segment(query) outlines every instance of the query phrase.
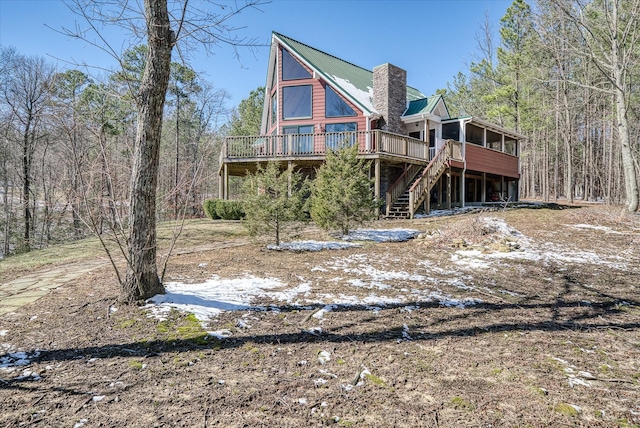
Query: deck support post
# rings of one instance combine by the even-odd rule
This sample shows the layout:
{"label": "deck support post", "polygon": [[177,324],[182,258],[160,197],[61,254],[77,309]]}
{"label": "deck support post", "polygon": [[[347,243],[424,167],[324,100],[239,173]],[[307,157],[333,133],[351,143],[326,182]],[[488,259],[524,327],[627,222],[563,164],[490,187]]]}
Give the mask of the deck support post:
{"label": "deck support post", "polygon": [[375,179],[374,190],[374,194],[375,198],[379,200],[380,198],[380,191],[381,173],[380,168],[381,168],[380,164],[380,160],[379,158],[374,160],[374,171]]}
{"label": "deck support post", "polygon": [[227,200],[229,197],[229,181],[228,166],[225,162],[223,169],[223,190],[222,199]]}
{"label": "deck support post", "polygon": [[466,179],[465,174],[465,170],[461,171],[459,187],[460,201],[460,205],[461,207],[465,207],[466,194],[465,193],[465,183]]}
{"label": "deck support post", "polygon": [[452,175],[451,167],[449,166],[447,174],[447,209],[451,211],[452,201],[452,193],[451,195],[452,185],[451,187],[452,178],[451,173]]}
{"label": "deck support post", "polygon": [[486,195],[487,191],[486,186],[486,173],[483,172],[482,174],[481,193],[481,202],[484,203],[486,202]]}
{"label": "deck support post", "polygon": [[288,192],[288,196],[291,197],[292,195],[292,162],[290,159],[287,164],[288,178],[288,186],[287,184]]}
{"label": "deck support post", "polygon": [[219,173],[218,188],[218,197],[219,199],[223,199],[223,174],[222,169]]}

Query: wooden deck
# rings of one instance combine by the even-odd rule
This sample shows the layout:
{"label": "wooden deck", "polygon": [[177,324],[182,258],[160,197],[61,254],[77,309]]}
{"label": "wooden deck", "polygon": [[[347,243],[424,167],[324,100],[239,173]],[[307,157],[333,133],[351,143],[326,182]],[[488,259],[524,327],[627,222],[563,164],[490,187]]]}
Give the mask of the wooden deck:
{"label": "wooden deck", "polygon": [[394,134],[378,130],[334,133],[299,134],[286,135],[226,137],[220,155],[220,167],[226,164],[231,172],[238,169],[232,164],[244,164],[277,160],[282,161],[294,161],[298,163],[311,163],[323,161],[328,150],[335,149],[344,144],[357,144],[361,156],[371,159],[384,159],[397,162],[413,163],[427,165],[434,151],[426,142],[403,135]]}

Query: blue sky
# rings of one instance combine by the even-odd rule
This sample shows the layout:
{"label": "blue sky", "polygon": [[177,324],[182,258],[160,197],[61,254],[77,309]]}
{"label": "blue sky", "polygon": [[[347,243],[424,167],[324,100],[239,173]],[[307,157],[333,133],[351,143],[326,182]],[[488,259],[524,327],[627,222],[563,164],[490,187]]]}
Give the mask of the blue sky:
{"label": "blue sky", "polygon": [[[368,0],[274,0],[270,3],[260,6],[260,10],[246,10],[228,23],[242,28],[237,34],[266,44],[270,42],[271,31],[275,31],[313,47],[368,69],[389,62],[407,70],[407,83],[428,95],[450,82],[458,71],[464,71],[477,53],[477,36],[487,13],[493,28],[495,42],[499,41],[499,22],[512,0]],[[72,40],[52,29],[82,27],[87,26],[59,0],[0,0],[0,44],[4,47],[14,46],[21,54],[47,56],[61,69],[74,68],[73,63],[85,63],[108,69],[115,67],[115,62],[101,51],[78,40]],[[265,84],[269,47],[260,47],[252,51],[240,49],[240,60],[234,57],[233,50],[225,46],[215,47],[213,55],[207,56],[204,51],[192,52],[190,65],[218,88],[226,89],[231,97],[230,105],[236,105],[254,89]],[[127,42],[119,30],[111,30],[104,34],[117,49],[127,49]],[[191,4],[202,5],[202,0],[191,0]],[[226,0],[217,0],[219,4],[232,3]],[[100,69],[92,69],[92,73],[100,74]]]}

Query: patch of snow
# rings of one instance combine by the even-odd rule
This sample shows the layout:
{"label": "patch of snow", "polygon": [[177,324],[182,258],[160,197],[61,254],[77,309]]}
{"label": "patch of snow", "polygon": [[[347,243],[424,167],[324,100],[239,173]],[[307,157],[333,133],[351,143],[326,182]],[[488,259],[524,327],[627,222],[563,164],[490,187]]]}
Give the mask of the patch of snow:
{"label": "patch of snow", "polygon": [[425,215],[426,214],[417,214],[413,217],[416,219],[435,217],[451,216],[452,215],[461,214],[473,211],[478,210],[478,207],[468,206],[466,207],[457,207],[450,210],[431,210],[429,214]]}
{"label": "patch of snow", "polygon": [[570,406],[576,410],[577,412],[581,412],[582,411],[581,407],[577,406],[578,405],[569,404],[569,406]]}
{"label": "patch of snow", "polygon": [[251,326],[247,324],[246,321],[245,321],[241,319],[237,319],[236,322],[236,326],[239,328],[245,329],[249,329],[250,327]]}
{"label": "patch of snow", "polygon": [[321,309],[315,313],[313,315],[314,318],[318,319],[322,319],[326,313],[330,312],[337,308],[337,305],[329,304],[331,305],[326,305]]}
{"label": "patch of snow", "polygon": [[360,386],[363,385],[367,375],[371,375],[371,372],[364,366],[362,366],[362,370],[360,373],[359,377],[359,381],[357,382],[356,386]]}
{"label": "patch of snow", "polygon": [[32,353],[22,352],[18,352],[8,353],[4,356],[0,356],[0,369],[7,369],[11,370],[16,367],[26,366],[31,363],[31,359],[36,358],[41,354],[37,350]]}
{"label": "patch of snow", "polygon": [[438,301],[440,305],[447,307],[455,307],[460,309],[464,309],[468,306],[473,306],[477,304],[481,304],[483,300],[472,298],[454,298],[450,296],[441,294],[436,292],[431,292],[428,297],[428,300],[434,300]]}
{"label": "patch of snow", "polygon": [[595,378],[590,372],[584,371],[579,371],[577,375],[583,378],[588,379],[595,380]]}
{"label": "patch of snow", "polygon": [[87,422],[88,424],[88,419],[84,419],[84,418],[78,422],[74,424],[73,428],[82,428]]}
{"label": "patch of snow", "polygon": [[307,399],[305,398],[300,398],[297,400],[299,404],[303,405],[307,405]]}
{"label": "patch of snow", "polygon": [[215,276],[203,283],[197,284],[187,284],[172,282],[165,284],[166,294],[158,294],[147,301],[148,303],[144,308],[150,311],[152,315],[161,319],[168,309],[173,308],[193,313],[201,321],[206,321],[224,311],[252,309],[263,309],[259,307],[253,307],[251,303],[254,298],[268,295],[285,302],[290,303],[297,294],[306,292],[310,289],[308,284],[302,284],[297,288],[279,292],[271,290],[285,288],[286,284],[275,278],[259,278],[251,276],[234,279],[222,279]]}
{"label": "patch of snow", "polygon": [[17,381],[32,380],[36,381],[41,380],[41,378],[38,373],[34,372],[33,371],[28,369],[24,369],[21,375],[18,376],[13,379]]}
{"label": "patch of snow", "polygon": [[334,75],[331,76],[334,80],[342,89],[353,97],[363,106],[367,109],[372,112],[377,112],[373,105],[373,87],[367,87],[367,91],[358,88],[352,83],[348,80]]}
{"label": "patch of snow", "polygon": [[92,401],[97,402],[101,401],[106,397],[103,395],[92,396]]}
{"label": "patch of snow", "polygon": [[208,331],[207,334],[220,340],[226,339],[232,335],[232,332],[227,329],[222,329],[220,330],[212,331]]}
{"label": "patch of snow", "polygon": [[319,352],[318,351],[317,357],[319,362],[323,365],[327,363],[327,362],[331,360],[331,356],[329,352],[324,350],[323,350]]}
{"label": "patch of snow", "polygon": [[403,339],[408,340],[412,340],[412,338],[409,333],[409,328],[407,324],[404,324],[402,333]]}
{"label": "patch of snow", "polygon": [[302,331],[316,336],[320,336],[322,333],[322,328],[320,327],[314,327],[307,329],[303,329]]}
{"label": "patch of snow", "polygon": [[517,230],[508,226],[504,220],[493,218],[480,219],[497,234],[504,237],[516,237],[520,246],[519,251],[501,252],[489,252],[485,253],[477,249],[461,250],[456,251],[451,257],[451,261],[461,268],[469,271],[490,268],[495,260],[527,260],[535,262],[564,264],[568,263],[606,265],[616,269],[627,270],[627,261],[624,257],[614,256],[605,259],[593,251],[578,251],[566,248],[559,245],[548,243],[538,246],[543,249],[535,249],[530,239]]}
{"label": "patch of snow", "polygon": [[622,232],[620,232],[616,231],[609,227],[605,226],[599,226],[587,224],[576,224],[572,225],[564,225],[566,226],[578,229],[589,229],[603,231],[607,233],[616,234],[622,234]]}
{"label": "patch of snow", "polygon": [[420,231],[412,229],[393,228],[395,229],[361,229],[350,232],[349,234],[342,237],[343,240],[350,241],[363,241],[386,242],[403,242],[414,238],[420,234]]}
{"label": "patch of snow", "polygon": [[319,372],[324,375],[327,376],[334,378],[338,378],[338,376],[336,374],[329,372],[326,370],[322,369],[318,369]]}
{"label": "patch of snow", "polygon": [[327,383],[328,382],[327,380],[322,378],[317,378],[319,379],[315,379],[314,382],[315,386],[317,387]]}
{"label": "patch of snow", "polygon": [[0,330],[0,337],[2,336],[6,336],[6,335],[8,332],[8,330]]}
{"label": "patch of snow", "polygon": [[295,241],[286,243],[282,242],[278,246],[271,244],[265,247],[270,250],[276,250],[283,251],[281,250],[296,251],[311,251],[332,250],[336,250],[349,248],[360,247],[360,244],[329,241]]}

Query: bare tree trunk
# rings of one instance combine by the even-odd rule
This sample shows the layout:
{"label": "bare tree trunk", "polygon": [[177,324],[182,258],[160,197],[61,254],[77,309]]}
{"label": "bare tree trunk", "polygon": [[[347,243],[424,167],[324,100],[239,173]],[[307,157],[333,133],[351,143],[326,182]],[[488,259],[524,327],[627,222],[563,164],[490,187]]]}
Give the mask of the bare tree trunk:
{"label": "bare tree trunk", "polygon": [[[629,212],[636,212],[639,206],[638,191],[638,180],[632,151],[629,136],[629,128],[627,112],[627,105],[624,92],[620,89],[623,82],[616,85],[616,119],[621,151],[623,172],[624,176],[626,200],[626,207]],[[616,81],[622,80],[621,74],[616,73]]]}
{"label": "bare tree trunk", "polygon": [[123,299],[129,302],[145,299],[159,293],[164,293],[164,288],[158,276],[156,257],[156,199],[158,175],[159,153],[163,115],[163,110],[170,72],[171,51],[175,41],[170,26],[166,0],[144,0],[148,43],[148,49],[146,65],[137,99],[138,117],[131,183],[128,255],[128,265],[126,277],[123,287]]}
{"label": "bare tree trunk", "polygon": [[31,215],[30,202],[31,182],[30,184],[31,165],[30,134],[31,118],[29,115],[23,137],[22,165],[23,183],[22,201],[24,216],[24,231],[22,249],[24,251],[30,251],[31,246],[30,243]]}

